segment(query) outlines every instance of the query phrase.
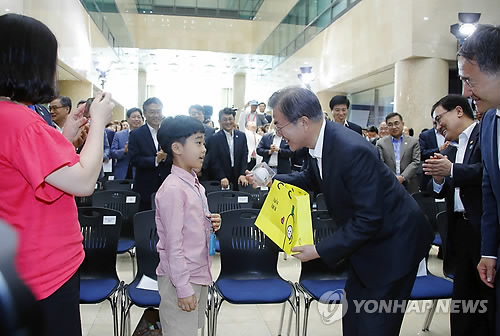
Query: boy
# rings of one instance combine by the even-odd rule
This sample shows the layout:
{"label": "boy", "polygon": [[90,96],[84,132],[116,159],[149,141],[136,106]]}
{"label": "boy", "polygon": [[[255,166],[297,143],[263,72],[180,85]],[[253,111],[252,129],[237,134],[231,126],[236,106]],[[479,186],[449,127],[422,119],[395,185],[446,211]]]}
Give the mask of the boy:
{"label": "boy", "polygon": [[171,173],[162,184],[156,195],[156,223],[159,239],[157,247],[160,257],[160,262],[157,269],[159,292],[161,297],[160,310],[160,320],[164,336],[196,336],[198,328],[204,326],[205,309],[208,293],[208,286],[213,282],[210,270],[209,241],[211,230],[218,231],[221,221],[219,214],[210,214],[204,188],[198,181],[195,171],[201,169],[206,152],[204,144],[204,125],[199,121],[186,115],[166,118],[162,123],[157,135],[160,146],[167,154],[167,163],[172,164]]}

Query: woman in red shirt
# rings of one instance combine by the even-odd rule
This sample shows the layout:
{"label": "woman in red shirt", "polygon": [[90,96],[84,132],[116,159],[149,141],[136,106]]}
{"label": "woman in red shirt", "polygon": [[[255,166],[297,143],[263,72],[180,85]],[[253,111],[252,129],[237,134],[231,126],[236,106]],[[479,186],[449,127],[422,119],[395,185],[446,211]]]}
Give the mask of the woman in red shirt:
{"label": "woman in red shirt", "polygon": [[[84,253],[74,196],[86,196],[92,193],[102,164],[104,128],[111,118],[112,103],[110,93],[98,94],[90,109],[91,124],[86,143],[80,155],[76,154],[73,145],[55,129],[49,126],[39,115],[29,108],[30,105],[47,103],[54,99],[56,94],[57,41],[51,31],[42,23],[32,18],[15,14],[0,16],[0,54],[0,165],[0,217],[15,228],[19,241],[16,257],[16,267],[21,277],[34,293],[42,308],[44,324],[41,328],[40,335],[82,335],[79,308],[79,279],[77,271],[84,258]],[[69,126],[76,136],[86,122],[82,109],[69,116]]]}

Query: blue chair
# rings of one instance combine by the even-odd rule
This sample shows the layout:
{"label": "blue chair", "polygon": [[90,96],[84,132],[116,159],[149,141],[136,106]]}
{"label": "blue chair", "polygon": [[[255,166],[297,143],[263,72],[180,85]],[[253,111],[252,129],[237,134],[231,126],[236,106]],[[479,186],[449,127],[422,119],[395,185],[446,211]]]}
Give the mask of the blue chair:
{"label": "blue chair", "polygon": [[132,259],[133,271],[135,275],[135,265],[134,261],[135,253],[135,243],[133,225],[133,216],[138,212],[141,198],[139,194],[135,192],[126,190],[107,190],[94,193],[92,197],[92,203],[94,207],[101,207],[119,211],[122,215],[122,230],[120,234],[120,239],[118,243],[117,252],[118,254],[129,253]]}
{"label": "blue chair", "polygon": [[4,222],[0,220],[0,335],[25,336],[32,336],[39,335],[42,322],[40,309],[33,295],[17,274],[14,263],[17,246],[17,236],[15,231],[8,225]]}
{"label": "blue chair", "polygon": [[435,234],[435,238],[432,244],[436,246],[441,247],[442,243],[442,240],[439,233],[436,220],[436,217],[438,213],[438,206],[432,194],[425,192],[420,191],[412,194],[412,196],[415,200],[419,206],[421,210],[427,218],[433,229]]}
{"label": "blue chair", "polygon": [[120,212],[110,209],[91,207],[82,207],[78,209],[78,218],[80,223],[85,253],[85,258],[80,268],[80,303],[85,304],[93,304],[108,300],[111,306],[114,326],[114,335],[118,336],[118,298],[122,285],[118,277],[116,270],[116,251],[122,223],[122,217]]}
{"label": "blue chair", "polygon": [[440,236],[442,238],[443,260],[443,272],[446,277],[453,279],[454,277],[456,266],[453,260],[449,260],[447,257],[447,241],[448,221],[448,217],[446,211],[441,211],[436,217],[437,225]]}
{"label": "blue chair", "polygon": [[[343,290],[347,279],[348,264],[343,260],[333,269],[328,266],[320,259],[316,259],[308,262],[302,263],[302,267],[299,281],[296,285],[299,292],[303,294],[305,306],[304,304],[303,336],[307,335],[308,317],[311,301],[316,301],[327,304],[340,303],[340,301],[336,302],[322,302],[321,297],[327,292],[332,291]],[[333,234],[337,229],[336,223],[332,219],[326,210],[312,212],[312,220],[314,244],[318,243],[323,239]]]}
{"label": "blue chair", "polygon": [[116,180],[109,180],[104,183],[104,190],[125,190],[132,191],[133,187],[133,180],[129,179],[118,179]]}
{"label": "blue chair", "polygon": [[452,281],[436,276],[430,273],[427,268],[427,275],[418,277],[416,279],[410,296],[410,300],[432,300],[432,305],[425,319],[422,331],[428,331],[437,306],[438,300],[452,298],[453,286]]}
{"label": "blue chair", "polygon": [[221,213],[227,211],[239,209],[248,209],[252,208],[252,195],[248,193],[244,192],[236,191],[218,191],[216,192],[212,192],[208,194],[207,199],[210,212],[215,213]]}
{"label": "blue chair", "polygon": [[121,335],[126,336],[126,329],[131,330],[130,323],[130,309],[133,304],[142,308],[149,308],[153,307],[158,308],[160,304],[160,296],[158,291],[141,289],[137,288],[140,281],[144,275],[152,279],[157,280],[156,269],[159,263],[159,255],[156,248],[158,242],[158,238],[155,221],[155,209],[136,213],[133,220],[134,224],[134,233],[136,240],[137,268],[137,273],[134,280],[123,288],[123,292],[121,306]]}
{"label": "blue chair", "polygon": [[268,191],[269,190],[263,190],[260,188],[253,188],[252,184],[247,186],[248,187],[239,186],[239,191],[241,192],[245,192],[251,195],[252,205],[253,208],[257,209],[261,209],[264,202],[265,196],[267,195]]}
{"label": "blue chair", "polygon": [[258,229],[254,224],[259,212],[257,209],[239,209],[221,213],[222,223],[221,229],[217,233],[220,241],[221,273],[212,288],[208,307],[209,325],[209,334],[215,336],[217,331],[217,320],[221,304],[225,301],[234,304],[272,304],[289,302],[296,315],[296,335],[299,336],[299,301],[293,284],[281,278],[277,271],[277,264],[279,252],[279,248]]}
{"label": "blue chair", "polygon": [[325,194],[321,193],[317,195],[315,201],[316,206],[316,210],[320,211],[327,210],[326,201],[325,203],[324,195]]}
{"label": "blue chair", "polygon": [[[204,186],[205,190],[205,194],[207,195],[212,192],[223,191],[225,191],[221,186],[220,181],[214,180],[210,180],[208,181],[200,181],[200,183]],[[232,184],[230,184],[229,187],[226,191],[231,191],[232,189]]]}

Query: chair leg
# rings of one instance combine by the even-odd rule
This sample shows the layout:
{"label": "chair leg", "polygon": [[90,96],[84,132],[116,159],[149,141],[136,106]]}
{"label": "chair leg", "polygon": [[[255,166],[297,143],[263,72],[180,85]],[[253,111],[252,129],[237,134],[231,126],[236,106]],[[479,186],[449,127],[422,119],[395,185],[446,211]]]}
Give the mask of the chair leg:
{"label": "chair leg", "polygon": [[216,336],[217,332],[217,320],[220,308],[223,301],[223,300],[221,297],[220,299],[217,292],[214,288],[214,303],[213,305],[214,311],[212,319],[213,328],[212,331],[212,336]]}
{"label": "chair leg", "polygon": [[120,288],[109,298],[108,299],[110,303],[113,318],[113,322],[114,336],[119,336],[118,315],[118,305],[119,297],[121,292],[121,288]]}
{"label": "chair leg", "polygon": [[429,331],[429,328],[433,318],[435,311],[437,307],[438,300],[436,299],[432,301],[432,305],[431,308],[428,313],[424,322],[424,327],[423,325],[422,331],[426,332]]}
{"label": "chair leg", "polygon": [[126,336],[130,335],[131,328],[130,313],[130,309],[132,305],[126,294],[126,287],[122,289],[121,304],[121,336]]}
{"label": "chair leg", "polygon": [[309,312],[311,301],[312,303],[312,299],[307,297],[304,294],[304,309],[303,328],[303,336],[307,336],[308,318]]}
{"label": "chair leg", "polygon": [[281,336],[283,326],[284,318],[285,313],[286,303],[284,303],[281,311],[280,323],[279,324],[280,326],[278,332],[278,336]]}
{"label": "chair leg", "polygon": [[131,258],[132,265],[133,271],[133,277],[135,277],[136,273],[136,257],[135,259],[136,253],[136,247],[134,247],[126,252],[130,253],[129,254]]}

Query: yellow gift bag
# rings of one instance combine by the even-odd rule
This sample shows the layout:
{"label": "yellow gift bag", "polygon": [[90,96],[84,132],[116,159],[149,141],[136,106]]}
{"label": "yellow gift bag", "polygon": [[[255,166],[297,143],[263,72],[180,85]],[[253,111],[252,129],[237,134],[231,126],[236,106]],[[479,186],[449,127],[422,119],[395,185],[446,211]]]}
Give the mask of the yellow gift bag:
{"label": "yellow gift bag", "polygon": [[254,225],[256,225],[261,231],[288,254],[292,254],[291,251],[292,247],[296,246],[313,244],[313,237],[309,194],[303,190],[295,186],[276,180],[275,179]]}

